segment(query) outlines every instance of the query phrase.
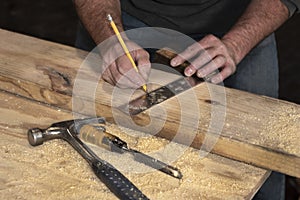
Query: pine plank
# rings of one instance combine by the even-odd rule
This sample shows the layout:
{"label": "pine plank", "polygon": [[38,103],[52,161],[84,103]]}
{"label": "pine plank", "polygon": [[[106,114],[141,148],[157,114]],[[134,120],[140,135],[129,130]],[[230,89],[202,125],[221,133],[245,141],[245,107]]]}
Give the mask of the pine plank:
{"label": "pine plank", "polygon": [[[72,119],[72,113],[42,104],[5,92],[0,92],[0,109],[1,113],[0,124],[0,199],[80,199],[117,199],[114,195],[99,181],[83,158],[65,142],[60,140],[49,141],[38,147],[31,147],[27,140],[27,129],[35,127],[45,128],[56,121]],[[144,173],[134,173],[136,169],[132,166],[132,171],[124,171],[122,172],[151,199],[251,199],[269,174],[268,171],[218,156],[210,154],[204,158],[200,159],[196,150],[190,147],[172,164],[182,171],[184,178],[180,180],[167,176],[158,171],[151,171]],[[168,144],[168,141],[161,138],[154,138],[146,137],[130,140],[126,137],[126,141],[134,148],[138,148],[142,151],[146,149],[150,152],[160,145]],[[121,169],[125,162],[129,164],[128,157],[117,155],[118,162],[113,164]],[[118,127],[108,127],[121,138],[124,133],[118,132]],[[105,153],[101,158],[109,159],[115,155]],[[178,145],[178,149],[183,146]]]}
{"label": "pine plank", "polygon": [[[257,95],[233,89],[225,88],[207,83],[196,86],[193,90],[196,94],[201,113],[200,114],[200,124],[199,132],[194,135],[193,147],[198,148],[203,147],[203,142],[205,135],[216,143],[211,152],[258,166],[298,177],[300,176],[300,105],[264,96]],[[222,126],[222,131],[220,136],[218,130],[212,129],[209,134],[208,125],[214,119],[210,117],[213,103],[217,107],[226,109],[226,116]],[[180,107],[174,98],[164,102],[160,105],[169,112],[168,116],[180,116]],[[161,133],[165,137],[171,139],[174,135],[169,133],[173,133],[177,131],[175,123],[166,123],[164,128],[169,129]],[[163,63],[167,63],[175,54],[166,50],[159,50],[158,57]],[[225,101],[220,103],[211,101],[213,92],[220,93],[224,92],[226,95]],[[177,120],[174,118],[170,119],[166,122],[171,122]],[[187,104],[192,102],[183,98]]]}
{"label": "pine plank", "polygon": [[[145,132],[154,131],[160,124],[164,124],[157,135],[172,140],[176,134],[181,121],[182,107],[178,101],[184,101],[187,123],[182,124],[183,130],[177,136],[176,140],[183,143],[190,139],[191,146],[197,148],[204,148],[205,137],[216,143],[213,147],[212,152],[223,156],[294,176],[300,177],[300,128],[300,106],[296,104],[210,84],[203,83],[190,90],[164,102],[139,115],[134,117],[135,122],[142,125],[147,125],[152,119],[152,130],[148,126],[140,128]],[[118,90],[103,82],[91,71],[84,71],[81,80],[85,83],[98,83],[96,91],[85,85],[78,85],[80,93],[72,94],[77,72],[87,53],[74,48],[41,40],[34,38],[1,30],[0,35],[4,39],[0,40],[0,89],[42,102],[69,110],[91,115],[96,114],[106,117],[108,121],[115,122],[116,118],[123,120],[128,120],[128,116],[114,108],[123,103],[122,97],[134,98],[142,94],[141,91],[129,97],[130,91],[124,90]],[[163,85],[179,77],[156,70],[152,70],[151,79],[156,83],[160,80],[164,80]],[[214,108],[225,109],[225,121],[221,118],[217,124],[218,119],[210,119]],[[212,98],[210,90],[218,92],[225,92],[225,103]],[[189,123],[195,116],[199,116],[197,130],[192,130]],[[168,116],[163,120],[160,110],[165,110]],[[81,96],[78,100],[72,105],[73,96]],[[195,105],[199,106],[201,113],[195,113]],[[197,99],[189,98],[189,93],[194,93]],[[207,131],[210,124],[213,123],[210,132]],[[95,94],[96,98],[90,96],[91,93]],[[139,129],[140,127],[133,126],[132,128]],[[206,150],[211,150],[207,145]],[[153,88],[158,87],[155,83]],[[221,129],[217,126],[221,124]]]}

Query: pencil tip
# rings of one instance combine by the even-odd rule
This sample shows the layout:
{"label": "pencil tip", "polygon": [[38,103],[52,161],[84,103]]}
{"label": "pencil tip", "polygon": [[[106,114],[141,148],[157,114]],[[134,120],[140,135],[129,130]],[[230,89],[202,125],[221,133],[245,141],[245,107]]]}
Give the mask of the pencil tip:
{"label": "pencil tip", "polygon": [[143,84],[143,89],[147,94],[147,88],[146,84],[144,86]]}

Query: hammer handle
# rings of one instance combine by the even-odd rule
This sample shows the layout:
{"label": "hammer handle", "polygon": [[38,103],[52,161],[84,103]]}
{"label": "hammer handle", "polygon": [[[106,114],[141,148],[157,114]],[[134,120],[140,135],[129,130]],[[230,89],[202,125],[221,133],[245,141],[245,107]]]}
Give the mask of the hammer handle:
{"label": "hammer handle", "polygon": [[92,163],[92,168],[94,172],[97,176],[119,199],[125,200],[127,199],[138,200],[148,200],[148,198],[132,183],[121,173],[112,166],[107,163],[96,160]]}
{"label": "hammer handle", "polygon": [[87,160],[95,174],[119,199],[130,200],[148,200],[148,198],[132,183],[120,172],[107,162],[101,159],[86,145],[75,135],[69,134],[65,134],[64,139],[76,150]]}

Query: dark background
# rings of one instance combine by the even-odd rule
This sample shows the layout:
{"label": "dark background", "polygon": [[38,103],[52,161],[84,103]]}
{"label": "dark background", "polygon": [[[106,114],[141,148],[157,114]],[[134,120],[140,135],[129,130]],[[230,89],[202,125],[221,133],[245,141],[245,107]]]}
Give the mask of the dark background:
{"label": "dark background", "polygon": [[[76,35],[76,30],[78,19],[71,0],[41,0],[37,1],[15,0],[2,0],[0,11],[0,28],[9,30],[64,44],[73,46]],[[278,42],[278,46],[280,70],[280,92],[279,90],[280,99],[286,100],[300,104],[300,91],[299,93],[300,84],[300,14],[293,17],[276,32],[276,37]],[[294,178],[289,178],[287,182],[287,200],[297,199],[297,193],[293,186],[294,182]]]}

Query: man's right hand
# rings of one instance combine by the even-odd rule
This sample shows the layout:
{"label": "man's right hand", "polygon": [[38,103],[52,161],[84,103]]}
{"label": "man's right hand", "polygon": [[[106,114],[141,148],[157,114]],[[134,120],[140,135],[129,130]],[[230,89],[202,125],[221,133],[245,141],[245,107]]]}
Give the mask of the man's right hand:
{"label": "man's right hand", "polygon": [[125,42],[129,50],[131,55],[137,66],[138,72],[134,69],[129,59],[126,55],[120,44],[116,42],[115,44],[111,45],[108,50],[101,50],[101,55],[104,61],[104,64],[102,69],[103,73],[102,74],[102,78],[107,82],[118,87],[123,88],[136,88],[140,87],[146,83],[148,79],[150,73],[151,65],[149,58],[149,53],[139,46],[130,40],[126,40]]}
{"label": "man's right hand", "polygon": [[138,88],[146,83],[150,72],[150,67],[149,54],[143,49],[133,42],[127,39],[125,34],[123,38],[136,64],[139,71],[138,73],[136,72],[125,53],[120,44],[117,40],[108,45],[101,45],[109,38],[115,35],[115,34],[107,19],[107,14],[110,14],[114,19],[116,25],[121,33],[124,31],[121,18],[121,7],[120,0],[74,0],[75,6],[81,21],[92,37],[96,44],[98,44],[103,48],[99,48],[102,59],[105,63],[102,67],[102,78],[110,84],[123,88]]}

